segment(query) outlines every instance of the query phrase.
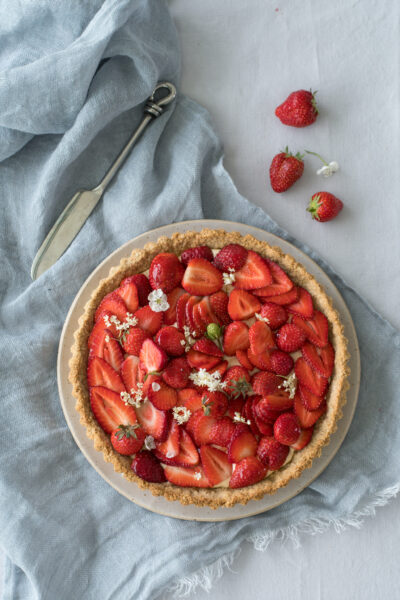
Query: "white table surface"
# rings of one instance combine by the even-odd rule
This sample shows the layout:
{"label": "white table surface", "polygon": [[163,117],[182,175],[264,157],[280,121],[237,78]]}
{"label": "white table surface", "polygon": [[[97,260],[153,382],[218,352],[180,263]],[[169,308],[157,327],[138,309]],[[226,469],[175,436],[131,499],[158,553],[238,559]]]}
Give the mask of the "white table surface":
{"label": "white table surface", "polygon": [[[183,49],[183,74],[181,90],[209,109],[225,148],[225,164],[242,194],[262,207],[294,236],[313,247],[395,326],[400,329],[400,284],[399,105],[398,34],[399,6],[397,2],[342,0],[331,2],[316,0],[203,0],[198,2],[171,0],[170,6],[177,23]],[[398,572],[400,498],[377,510],[376,518],[368,518],[361,530],[350,529],[339,535],[331,530],[321,535],[303,537],[301,549],[275,544],[265,553],[257,552],[247,543],[233,566],[212,588],[212,600],[254,599],[295,600],[359,600],[400,598],[400,578]],[[274,194],[268,184],[268,169],[272,156],[288,144],[294,152],[305,148],[319,152],[329,160],[338,160],[342,170],[330,179],[317,178],[317,159],[307,158],[305,175],[284,195]],[[313,126],[303,129],[285,128],[274,115],[274,109],[292,91],[301,88],[318,90],[320,116]],[[344,201],[345,208],[336,220],[328,224],[313,223],[305,209],[309,195],[322,190],[332,191]],[[211,598],[199,589],[190,596],[190,600]]]}

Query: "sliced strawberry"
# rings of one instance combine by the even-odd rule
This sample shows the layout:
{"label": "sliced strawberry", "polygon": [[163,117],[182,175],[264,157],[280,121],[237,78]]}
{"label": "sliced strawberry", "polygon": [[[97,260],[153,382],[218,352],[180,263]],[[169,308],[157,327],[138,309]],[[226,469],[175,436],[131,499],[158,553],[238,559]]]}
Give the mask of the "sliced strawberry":
{"label": "sliced strawberry", "polygon": [[148,373],[161,371],[167,364],[168,358],[164,350],[157,344],[151,339],[146,339],[143,343],[140,352],[139,356],[142,368]]}
{"label": "sliced strawberry", "polygon": [[278,470],[283,466],[289,453],[289,447],[277,441],[274,437],[266,436],[260,440],[257,451],[257,456],[261,462],[267,466],[269,470]]}
{"label": "sliced strawberry", "polygon": [[262,305],[260,312],[260,315],[265,319],[267,319],[267,323],[270,327],[273,330],[277,329],[287,322],[288,316],[286,309],[278,304],[273,302],[267,302]]}
{"label": "sliced strawberry", "polygon": [[177,329],[178,328],[171,326],[165,326],[160,329],[157,334],[155,340],[160,347],[170,356],[177,357],[182,356],[185,352],[185,348],[186,344],[185,337],[182,332]]}
{"label": "sliced strawberry", "polygon": [[141,273],[142,274],[135,274],[131,276],[125,278],[121,283],[121,287],[130,283],[134,283],[137,289],[139,304],[141,306],[148,304],[148,296],[152,290],[148,279],[145,274]]}
{"label": "sliced strawberry", "polygon": [[253,395],[248,397],[247,398],[242,409],[241,414],[246,420],[254,436],[259,437],[261,433],[258,427],[253,409],[253,403],[256,403],[261,397]]}
{"label": "sliced strawberry", "polygon": [[205,415],[204,413],[196,419],[193,430],[194,438],[197,445],[198,446],[212,443],[210,438],[211,430],[216,421],[216,417]]}
{"label": "sliced strawberry", "polygon": [[209,445],[203,445],[200,449],[201,462],[205,473],[212,486],[214,486],[230,478],[232,473],[232,466],[229,462],[226,453]]}
{"label": "sliced strawberry", "polygon": [[149,333],[139,327],[131,327],[128,331],[122,338],[122,342],[123,348],[125,352],[132,355],[139,356],[142,345],[144,341],[150,337]]}
{"label": "sliced strawberry", "polygon": [[257,427],[258,431],[258,435],[272,437],[273,435],[273,424],[271,423],[267,423],[258,418],[257,414],[253,410],[253,417],[256,428]]}
{"label": "sliced strawberry", "polygon": [[134,313],[138,309],[139,305],[138,291],[136,285],[132,282],[124,284],[118,288],[116,292],[123,300],[129,312]]}
{"label": "sliced strawberry", "polygon": [[229,483],[229,487],[234,489],[248,486],[256,483],[262,480],[265,476],[267,472],[267,467],[261,463],[257,457],[253,456],[248,456],[240,461],[236,466]]}
{"label": "sliced strawberry", "polygon": [[223,291],[219,291],[211,295],[209,299],[211,307],[217,317],[222,325],[226,325],[230,323],[231,319],[228,312],[228,303],[229,299],[227,294]]}
{"label": "sliced strawberry", "polygon": [[123,362],[121,368],[121,376],[126,389],[130,394],[132,390],[137,390],[138,388],[137,383],[143,381],[143,376],[144,374],[139,367],[140,362],[138,357],[134,356],[128,356]]}
{"label": "sliced strawberry", "polygon": [[247,350],[250,344],[249,339],[249,330],[246,324],[240,321],[234,321],[225,328],[223,340],[223,345],[224,353],[229,356],[233,356],[237,350]]}
{"label": "sliced strawberry", "polygon": [[303,429],[307,429],[313,426],[322,415],[326,412],[327,406],[326,402],[324,400],[321,404],[316,410],[311,411],[307,410],[303,404],[299,393],[297,391],[294,401],[294,410],[300,424]]}
{"label": "sliced strawberry", "polygon": [[146,481],[156,483],[162,483],[166,481],[164,471],[157,458],[149,451],[143,450],[136,455],[131,465],[132,470],[140,477]]}
{"label": "sliced strawberry", "polygon": [[192,368],[196,368],[198,369],[203,368],[208,370],[216,366],[220,362],[220,358],[218,357],[207,355],[201,352],[191,349],[186,355],[187,360],[189,364]]}
{"label": "sliced strawberry", "polygon": [[293,449],[298,451],[302,449],[306,446],[308,445],[312,438],[314,427],[313,425],[311,428],[306,429],[302,429],[300,436],[298,439],[296,443],[291,446]]}
{"label": "sliced strawberry", "polygon": [[221,377],[221,379],[227,370],[229,365],[228,361],[222,361],[217,365],[209,370],[209,373],[219,372]]}
{"label": "sliced strawberry", "polygon": [[170,386],[175,389],[181,389],[185,388],[188,384],[188,380],[191,370],[191,369],[185,357],[177,358],[171,360],[165,369],[162,374],[163,380]]}
{"label": "sliced strawberry", "polygon": [[195,350],[211,356],[215,356],[223,359],[223,352],[217,346],[214,342],[204,337],[195,342],[193,349]]}
{"label": "sliced strawberry", "polygon": [[138,421],[146,433],[159,441],[163,441],[167,438],[169,429],[171,415],[167,412],[157,409],[153,404],[153,403],[146,399],[135,409]]}
{"label": "sliced strawberry", "polygon": [[300,349],[306,340],[306,336],[304,330],[292,323],[287,323],[281,327],[278,331],[276,335],[276,340],[278,348],[283,351],[288,352],[294,352]]}
{"label": "sliced strawberry", "polygon": [[227,273],[230,269],[234,269],[234,271],[239,271],[243,267],[245,263],[247,258],[248,252],[244,247],[238,244],[229,244],[221,249],[215,257],[214,262],[216,267],[220,270]]}
{"label": "sliced strawberry", "polygon": [[235,273],[235,288],[242,289],[251,290],[265,287],[272,283],[272,278],[270,270],[267,263],[260,255],[253,251],[249,250],[246,261],[241,269]]}
{"label": "sliced strawberry", "polygon": [[136,311],[134,315],[138,320],[138,326],[143,329],[147,332],[152,336],[156,334],[161,327],[163,322],[163,312],[155,312],[151,309],[149,305],[146,305]]}
{"label": "sliced strawberry", "polygon": [[276,440],[282,444],[289,446],[296,443],[300,436],[301,432],[301,428],[298,419],[295,414],[287,412],[280,415],[277,419],[274,424],[274,436]]}
{"label": "sliced strawberry", "polygon": [[173,325],[176,321],[176,309],[177,303],[179,299],[185,292],[181,287],[177,287],[167,294],[167,300],[170,307],[164,313],[164,321],[165,325]]}
{"label": "sliced strawberry", "polygon": [[323,396],[328,386],[328,380],[312,369],[304,359],[301,357],[296,360],[295,365],[295,373],[298,381],[308,389],[314,394],[318,396]]}
{"label": "sliced strawberry", "polygon": [[181,254],[181,260],[184,265],[187,265],[192,259],[197,258],[202,258],[212,262],[214,258],[211,248],[207,246],[196,246],[198,247],[193,247],[186,250]]}
{"label": "sliced strawberry", "polygon": [[236,429],[235,425],[231,419],[227,416],[223,416],[217,420],[211,428],[209,436],[212,443],[219,446],[227,448],[233,436]]}
{"label": "sliced strawberry", "polygon": [[185,322],[190,331],[193,335],[197,335],[196,326],[194,318],[194,306],[200,301],[200,297],[196,296],[191,296],[188,300],[185,305]]}
{"label": "sliced strawberry", "polygon": [[218,391],[211,392],[207,390],[202,394],[202,403],[205,415],[209,415],[213,417],[220,417],[224,415],[228,407],[228,399],[225,393]]}
{"label": "sliced strawberry", "polygon": [[193,305],[193,319],[196,333],[198,337],[200,337],[205,334],[207,327],[207,323],[203,319],[202,315],[201,302],[203,301],[201,301]]}
{"label": "sliced strawberry", "polygon": [[265,351],[260,354],[254,354],[250,348],[247,352],[248,357],[250,361],[254,366],[261,370],[267,370],[271,371],[272,368],[269,351]]}
{"label": "sliced strawberry", "polygon": [[265,258],[265,262],[268,266],[271,276],[271,280],[263,286],[259,286],[258,289],[254,292],[256,295],[273,297],[290,291],[294,285],[285,272],[278,264]]}
{"label": "sliced strawberry", "polygon": [[202,398],[201,394],[193,388],[177,389],[178,399],[177,405],[185,407],[193,413],[198,410],[203,409]]}
{"label": "sliced strawberry", "polygon": [[223,284],[222,274],[218,269],[207,260],[202,258],[196,258],[189,261],[182,280],[182,286],[189,294],[193,295],[204,296],[212,294],[220,290]]}
{"label": "sliced strawberry", "polygon": [[95,386],[90,389],[90,403],[92,411],[99,424],[106,433],[110,434],[121,425],[134,425],[137,421],[135,410],[130,406],[126,406],[118,393],[102,386]]}
{"label": "sliced strawberry", "polygon": [[291,355],[287,353],[280,350],[274,350],[270,355],[271,366],[271,370],[275,373],[279,375],[286,376],[292,371],[294,365],[294,361]]}
{"label": "sliced strawberry", "polygon": [[[193,412],[192,410],[192,413],[188,421],[186,422],[185,427],[186,431],[190,434],[193,439],[195,439],[195,435],[194,434],[197,422],[200,418],[201,419],[204,415],[202,404],[201,407]],[[200,398],[200,402],[201,404],[201,399]],[[206,442],[209,443],[211,442]]]}
{"label": "sliced strawberry", "polygon": [[335,356],[335,352],[332,345],[329,343],[323,348],[317,351],[317,347],[307,341],[302,348],[302,354],[307,363],[316,371],[325,378],[329,378],[332,374],[334,365]]}
{"label": "sliced strawberry", "polygon": [[237,350],[235,354],[237,359],[241,365],[250,371],[253,370],[254,367],[248,358],[247,353],[245,350]]}
{"label": "sliced strawberry", "polygon": [[203,470],[200,466],[190,467],[166,466],[164,469],[165,476],[169,482],[180,487],[193,487],[206,488],[211,486]]}
{"label": "sliced strawberry", "polygon": [[324,401],[324,397],[317,396],[311,392],[305,387],[299,383],[298,390],[300,397],[301,401],[305,408],[309,411],[313,411],[318,409]]}
{"label": "sliced strawberry", "polygon": [[234,321],[246,320],[250,318],[261,309],[261,303],[254,295],[242,289],[233,289],[230,294],[228,304],[228,311],[230,318]]}
{"label": "sliced strawberry", "polygon": [[252,386],[254,393],[259,395],[264,396],[268,394],[273,394],[278,391],[282,383],[282,379],[273,373],[260,371],[255,374],[252,379]]}
{"label": "sliced strawberry", "polygon": [[[187,467],[196,466],[199,462],[199,454],[189,434],[177,425],[176,421],[173,421],[171,428],[176,424],[178,428],[178,452],[172,456],[171,453],[163,452],[157,447],[156,454],[163,464]],[[169,441],[167,440],[164,444],[165,444]]]}
{"label": "sliced strawberry", "polygon": [[178,329],[182,330],[186,323],[186,304],[191,296],[185,292],[184,294],[180,296],[177,302],[176,309],[176,320]]}
{"label": "sliced strawberry", "polygon": [[299,287],[293,286],[291,290],[285,293],[277,295],[268,296],[260,294],[260,290],[254,290],[253,293],[261,298],[262,302],[267,303],[273,303],[280,306],[285,306],[293,303],[298,300],[299,296]]}
{"label": "sliced strawberry", "polygon": [[118,372],[113,369],[110,364],[103,359],[96,356],[89,359],[87,374],[87,382],[90,387],[97,386],[101,386],[109,389],[115,392],[120,393],[126,391],[122,380]]}
{"label": "sliced strawberry", "polygon": [[148,397],[155,407],[160,410],[168,410],[175,406],[177,401],[177,395],[176,390],[171,387],[164,382],[161,378],[157,378],[157,379],[153,381],[149,388],[148,393]]}
{"label": "sliced strawberry", "polygon": [[257,449],[257,441],[247,425],[237,426],[236,431],[228,447],[228,460],[232,463],[238,463],[244,458],[250,456],[255,456]]}
{"label": "sliced strawberry", "polygon": [[95,356],[102,358],[111,365],[114,370],[119,371],[124,358],[120,345],[113,337],[111,331],[106,329],[100,328],[91,339],[91,342],[89,347],[90,357]]}
{"label": "sliced strawberry", "polygon": [[221,324],[217,316],[212,308],[209,295],[202,299],[198,305],[198,312],[199,316],[203,322],[206,327],[211,323]]}
{"label": "sliced strawberry", "polygon": [[294,315],[292,322],[304,331],[308,340],[315,345],[321,348],[325,347],[328,342],[329,327],[328,320],[322,312],[316,310],[312,319],[305,320]]}
{"label": "sliced strawberry", "polygon": [[273,424],[281,413],[279,411],[269,408],[268,402],[263,397],[259,401],[253,404],[253,410],[255,415],[262,421],[269,424]]}
{"label": "sliced strawberry", "polygon": [[243,415],[243,410],[245,403],[245,399],[240,397],[229,400],[229,403],[227,411],[227,416],[229,416],[232,420],[235,416],[235,413],[238,412]]}
{"label": "sliced strawberry", "polygon": [[303,317],[307,319],[313,317],[313,313],[314,311],[312,298],[308,291],[301,287],[299,287],[299,297],[297,301],[293,303],[286,306],[287,311],[296,315]]}
{"label": "sliced strawberry", "polygon": [[113,315],[114,315],[122,322],[126,320],[128,310],[122,298],[115,292],[111,292],[105,296],[99,305],[96,311],[95,316],[95,321],[96,323],[103,311],[109,311]]}
{"label": "sliced strawberry", "polygon": [[117,317],[107,310],[103,310],[99,313],[98,318],[90,335],[88,341],[89,346],[92,339],[101,329],[107,328],[110,332],[111,330],[112,335],[115,339],[119,338],[121,332],[117,329],[117,325],[112,319]]}
{"label": "sliced strawberry", "polygon": [[292,408],[293,406],[294,400],[290,398],[288,393],[283,390],[278,390],[272,394],[269,394],[263,397],[263,402],[266,408],[275,411],[284,411]]}
{"label": "sliced strawberry", "polygon": [[252,354],[261,354],[267,350],[275,347],[275,342],[274,337],[271,330],[267,324],[262,321],[258,320],[252,324],[249,330],[249,335],[250,347]]}
{"label": "sliced strawberry", "polygon": [[166,294],[181,285],[181,280],[185,270],[185,268],[179,260],[177,256],[171,253],[160,253],[154,257],[151,263],[149,271],[149,278],[150,284],[153,289],[162,289]]}

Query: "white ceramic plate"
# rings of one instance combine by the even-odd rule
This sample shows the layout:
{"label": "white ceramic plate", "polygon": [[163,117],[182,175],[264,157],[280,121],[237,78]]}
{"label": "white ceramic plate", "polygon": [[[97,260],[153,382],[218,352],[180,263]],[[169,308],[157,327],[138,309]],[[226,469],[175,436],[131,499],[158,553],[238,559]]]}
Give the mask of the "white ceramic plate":
{"label": "white ceramic plate", "polygon": [[[133,502],[151,511],[174,518],[203,521],[214,521],[233,520],[265,512],[287,501],[299,493],[313,481],[324,470],[335,455],[343,441],[351,423],[355,409],[359,390],[360,372],[360,361],[357,337],[352,319],[345,303],[338,290],[320,267],[305,254],[291,244],[264,230],[234,222],[214,220],[196,220],[177,223],[158,228],[138,236],[117,249],[98,266],[84,283],[73,302],[66,319],[60,339],[57,370],[60,399],[67,423],[77,444],[89,462],[105,480],[121,494]],[[148,242],[155,242],[161,235],[170,236],[175,232],[198,231],[206,227],[213,229],[223,228],[227,231],[238,231],[243,234],[251,234],[258,239],[280,247],[304,265],[307,270],[323,285],[327,293],[331,297],[345,327],[345,334],[349,342],[351,376],[347,402],[337,430],[331,438],[330,444],[324,448],[320,457],[314,460],[311,468],[304,471],[301,476],[271,496],[267,495],[259,501],[252,501],[245,505],[237,505],[231,508],[221,508],[214,510],[206,507],[184,506],[177,501],[171,502],[162,497],[154,497],[148,492],[144,491],[115,471],[112,466],[104,461],[102,454],[94,450],[93,443],[86,435],[85,429],[80,423],[68,377],[70,350],[73,343],[73,335],[78,326],[78,320],[89,298],[101,279],[107,276],[111,267],[118,265],[122,258],[129,255],[134,248],[141,248]]]}

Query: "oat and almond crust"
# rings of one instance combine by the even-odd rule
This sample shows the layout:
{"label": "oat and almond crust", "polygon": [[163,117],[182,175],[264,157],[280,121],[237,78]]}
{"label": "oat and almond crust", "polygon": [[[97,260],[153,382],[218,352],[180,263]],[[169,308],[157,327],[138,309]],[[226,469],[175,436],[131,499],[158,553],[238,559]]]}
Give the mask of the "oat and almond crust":
{"label": "oat and almond crust", "polygon": [[[245,504],[252,500],[259,500],[266,494],[273,494],[312,465],[313,460],[321,454],[323,447],[329,443],[330,437],[337,429],[337,422],[342,416],[342,408],[346,401],[346,392],[349,386],[347,379],[349,375],[347,341],[343,333],[343,327],[338,314],[322,286],[291,256],[282,252],[280,248],[258,240],[254,236],[220,230],[203,229],[199,232],[174,233],[170,238],[163,236],[155,243],[147,243],[143,249],[135,249],[129,257],[122,259],[119,265],[111,269],[108,277],[102,280],[92,294],[79,321],[79,329],[74,333],[75,341],[71,351],[69,379],[73,387],[73,395],[76,399],[76,409],[80,414],[80,420],[86,429],[87,436],[93,440],[95,449],[103,454],[105,460],[113,464],[115,471],[121,473],[129,480],[156,496],[162,496],[171,501],[178,500],[184,505],[191,504],[213,508],[230,507],[238,503]],[[221,488],[186,488],[167,483],[149,483],[137,476],[130,468],[131,459],[120,455],[113,449],[109,437],[98,424],[91,410],[86,376],[88,355],[87,340],[93,326],[94,313],[103,297],[118,287],[121,281],[127,276],[147,270],[153,258],[160,252],[173,252],[179,256],[185,249],[200,245],[207,245],[217,250],[230,243],[238,243],[278,263],[289,275],[295,283],[307,289],[312,296],[316,308],[324,312],[330,324],[330,340],[335,350],[335,364],[327,399],[328,411],[316,424],[311,442],[302,450],[295,453],[291,462],[259,483],[239,489]]]}

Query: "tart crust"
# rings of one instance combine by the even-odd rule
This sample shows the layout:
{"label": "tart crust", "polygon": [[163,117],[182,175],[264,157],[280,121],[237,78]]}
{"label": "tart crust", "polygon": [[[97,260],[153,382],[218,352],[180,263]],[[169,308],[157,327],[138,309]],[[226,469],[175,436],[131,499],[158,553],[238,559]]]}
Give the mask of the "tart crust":
{"label": "tart crust", "polygon": [[[343,327],[338,314],[323,288],[305,268],[291,256],[282,252],[280,248],[258,240],[254,236],[220,230],[203,229],[199,232],[174,233],[170,238],[163,236],[155,243],[147,243],[143,249],[135,249],[130,256],[121,260],[120,264],[111,269],[108,277],[102,279],[92,294],[79,321],[79,326],[74,335],[75,341],[71,349],[69,379],[73,387],[73,395],[76,399],[76,409],[80,414],[80,421],[85,428],[87,436],[93,440],[95,449],[103,454],[105,461],[112,463],[115,471],[121,473],[129,480],[156,496],[163,496],[170,501],[178,500],[184,505],[191,504],[213,508],[230,507],[238,503],[245,504],[252,500],[259,500],[266,494],[273,494],[312,465],[313,460],[321,454],[323,447],[329,443],[330,437],[336,430],[338,421],[342,416],[342,409],[346,401],[346,393],[349,386],[347,379],[349,375],[347,341],[343,333]],[[313,297],[314,305],[326,315],[330,325],[330,340],[335,350],[335,363],[327,398],[327,412],[316,424],[311,442],[302,450],[295,453],[290,463],[258,483],[240,489],[179,487],[170,483],[149,483],[137,476],[130,467],[131,459],[120,455],[113,449],[109,437],[98,424],[90,408],[89,393],[86,376],[88,356],[87,340],[93,326],[94,313],[104,296],[118,287],[125,277],[148,270],[153,258],[160,252],[173,252],[179,256],[185,249],[200,245],[207,245],[217,250],[230,243],[238,243],[278,263],[297,285],[304,287]]]}

